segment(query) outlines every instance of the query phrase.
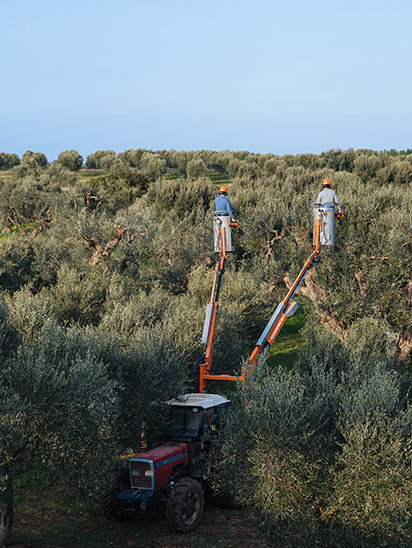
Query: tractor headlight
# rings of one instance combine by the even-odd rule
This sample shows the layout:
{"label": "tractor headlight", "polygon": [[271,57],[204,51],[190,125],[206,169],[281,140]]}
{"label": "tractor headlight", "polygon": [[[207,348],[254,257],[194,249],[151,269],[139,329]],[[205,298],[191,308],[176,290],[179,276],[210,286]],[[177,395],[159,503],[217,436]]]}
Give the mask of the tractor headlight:
{"label": "tractor headlight", "polygon": [[153,477],[153,473],[152,469],[148,469],[150,470],[145,470],[145,477],[149,477],[151,478]]}

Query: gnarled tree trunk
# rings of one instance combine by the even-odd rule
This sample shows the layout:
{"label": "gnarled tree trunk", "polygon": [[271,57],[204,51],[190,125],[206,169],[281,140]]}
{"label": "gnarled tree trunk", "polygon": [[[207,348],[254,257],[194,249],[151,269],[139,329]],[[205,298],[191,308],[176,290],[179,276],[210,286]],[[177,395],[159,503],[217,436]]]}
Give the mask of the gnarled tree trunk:
{"label": "gnarled tree trunk", "polygon": [[410,328],[405,332],[398,335],[396,342],[396,350],[400,358],[400,359],[404,359],[409,356],[412,351],[412,328]]}
{"label": "gnarled tree trunk", "polygon": [[[309,272],[305,279],[305,285],[302,285],[299,289],[300,294],[304,295],[317,305],[317,313],[320,321],[323,325],[328,326],[335,335],[342,341],[345,339],[345,330],[343,325],[338,319],[329,305],[324,291],[313,279],[312,272]],[[290,289],[293,283],[293,282],[287,273],[283,279],[287,288]],[[322,304],[325,310],[320,309],[319,304]]]}

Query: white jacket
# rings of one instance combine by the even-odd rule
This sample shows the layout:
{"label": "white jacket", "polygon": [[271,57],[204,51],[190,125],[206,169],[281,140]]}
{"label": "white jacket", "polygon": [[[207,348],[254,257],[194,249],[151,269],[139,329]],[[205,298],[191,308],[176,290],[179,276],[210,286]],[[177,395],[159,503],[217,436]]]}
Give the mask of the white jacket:
{"label": "white jacket", "polygon": [[337,195],[335,191],[329,188],[324,188],[318,195],[316,202],[318,203],[327,204],[325,203],[337,204],[339,210],[340,208],[340,204]]}

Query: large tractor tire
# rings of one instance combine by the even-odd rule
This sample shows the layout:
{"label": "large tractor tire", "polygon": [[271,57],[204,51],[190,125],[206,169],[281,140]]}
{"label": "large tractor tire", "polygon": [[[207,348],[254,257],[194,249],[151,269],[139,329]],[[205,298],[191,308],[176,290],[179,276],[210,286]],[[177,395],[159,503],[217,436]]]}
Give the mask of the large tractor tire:
{"label": "large tractor tire", "polygon": [[105,490],[102,495],[100,500],[101,514],[107,519],[111,521],[118,521],[122,516],[117,510],[116,499],[121,490],[129,488],[128,469],[121,469],[112,474],[112,475],[109,479]]}
{"label": "large tractor tire", "polygon": [[117,511],[116,504],[116,497],[120,490],[112,488],[114,489],[107,490],[101,497],[100,504],[102,514],[105,519],[112,521],[116,521],[121,517]]}
{"label": "large tractor tire", "polygon": [[184,478],[176,483],[171,490],[166,506],[166,517],[170,526],[173,530],[185,533],[195,529],[198,525],[203,512],[204,502],[204,496],[202,487],[196,480],[189,478]]}

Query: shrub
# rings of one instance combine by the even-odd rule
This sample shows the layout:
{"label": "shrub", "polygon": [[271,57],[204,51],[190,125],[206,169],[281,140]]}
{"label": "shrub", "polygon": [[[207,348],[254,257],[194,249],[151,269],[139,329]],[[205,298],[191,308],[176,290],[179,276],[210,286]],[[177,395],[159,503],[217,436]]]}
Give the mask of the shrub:
{"label": "shrub", "polygon": [[359,530],[364,534],[388,534],[394,538],[398,535],[410,537],[412,497],[412,439],[405,440],[391,430],[385,422],[365,421],[346,426],[343,430],[344,442],[341,453],[337,456],[335,469],[332,476],[333,486],[333,493],[328,502],[328,515],[332,520],[336,520],[348,527]]}
{"label": "shrub", "polygon": [[81,168],[83,163],[83,159],[81,155],[77,151],[73,150],[66,150],[59,154],[57,162],[66,168],[71,171],[77,171]]}
{"label": "shrub", "polygon": [[6,545],[9,540],[13,509],[13,483],[16,477],[25,472],[34,461],[59,472],[59,478],[87,491],[95,493],[105,474],[114,449],[111,439],[112,422],[116,408],[115,384],[108,379],[105,365],[97,361],[91,353],[80,353],[76,341],[52,322],[47,322],[42,329],[36,344],[18,349],[17,354],[1,364],[0,389],[0,512],[2,523],[0,545]]}
{"label": "shrub", "polygon": [[102,311],[106,296],[108,282],[107,278],[98,271],[89,271],[85,273],[81,273],[63,263],[57,275],[57,282],[53,287],[50,294],[52,304],[59,322],[65,325],[69,325],[77,321],[80,325],[96,324],[99,320]]}
{"label": "shrub", "polygon": [[14,293],[12,297],[6,297],[7,306],[10,316],[11,323],[19,334],[24,344],[29,346],[35,344],[45,323],[54,317],[54,310],[49,295],[44,291],[36,295],[32,293],[28,286],[25,287]]}

